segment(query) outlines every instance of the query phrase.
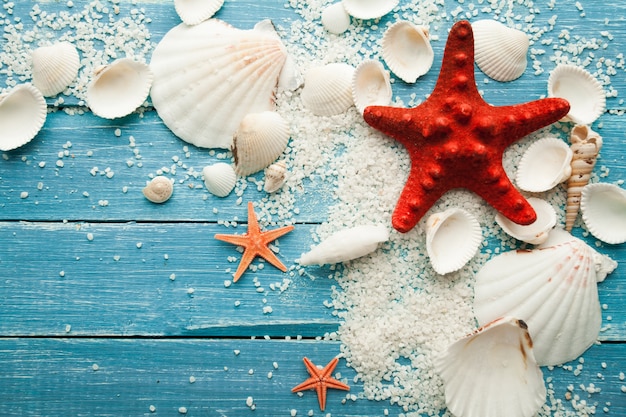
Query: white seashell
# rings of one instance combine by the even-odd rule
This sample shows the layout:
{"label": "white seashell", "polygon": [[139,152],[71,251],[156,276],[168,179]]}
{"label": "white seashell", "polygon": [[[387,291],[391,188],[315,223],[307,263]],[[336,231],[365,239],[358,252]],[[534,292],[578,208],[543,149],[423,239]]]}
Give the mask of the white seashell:
{"label": "white seashell", "polygon": [[485,324],[501,316],[510,315],[518,317],[527,323],[534,345],[535,357],[540,365],[557,365],[576,358],[596,341],[601,327],[601,309],[598,297],[597,284],[618,265],[609,258],[599,254],[585,243],[561,229],[554,229],[545,243],[532,250],[519,250],[503,253],[489,260],[476,275],[474,309],[479,324]]}
{"label": "white seashell", "polygon": [[357,67],[354,73],[352,84],[352,93],[354,104],[361,114],[368,105],[381,105],[386,106],[391,103],[392,96],[392,92],[389,73],[385,70],[383,66],[379,61],[371,60],[366,60]]}
{"label": "white seashell", "polygon": [[348,14],[358,19],[374,19],[382,17],[391,11],[394,7],[398,5],[399,0],[342,0],[343,5]]}
{"label": "white seashell", "polygon": [[555,210],[549,203],[544,200],[533,197],[529,197],[528,201],[535,211],[537,218],[532,224],[524,226],[515,223],[505,217],[500,213],[496,214],[496,221],[507,234],[519,240],[536,245],[545,242],[548,238],[550,232],[556,224],[557,218]]}
{"label": "white seashell", "polygon": [[273,193],[282,187],[286,180],[287,169],[285,161],[278,161],[265,169],[264,186],[264,191],[269,193]]}
{"label": "white seashell", "polygon": [[98,68],[94,71],[93,77],[87,88],[87,103],[93,113],[102,118],[112,119],[126,116],[142,105],[147,98],[152,84],[153,76],[148,65],[129,58],[121,58],[109,64]]}
{"label": "white seashell", "polygon": [[551,189],[560,183],[568,179],[571,174],[571,162],[573,153],[569,145],[560,139],[552,137],[547,137],[534,142],[525,152],[520,161],[516,176],[517,185],[523,190],[531,192],[543,192]]}
{"label": "white seashell", "polygon": [[258,113],[252,113],[245,116],[233,138],[232,150],[235,163],[235,172],[241,176],[246,176],[264,169],[276,160],[286,148],[290,136],[289,125],[278,113],[269,111]]}
{"label": "white seashell", "polygon": [[570,111],[563,120],[572,122],[582,125],[590,125],[604,113],[606,106],[606,100],[605,93],[601,85],[589,72],[578,66],[567,64],[559,64],[551,73],[548,80],[548,97],[557,97],[566,99],[570,105]]}
{"label": "white seashell", "polygon": [[204,167],[202,171],[203,180],[208,191],[218,197],[227,197],[235,187],[237,178],[233,167],[229,164],[222,162],[217,163]]}
{"label": "white seashell", "polygon": [[347,12],[342,2],[338,2],[328,6],[322,11],[321,20],[323,25],[326,30],[334,34],[340,34],[346,31],[350,25],[350,16]]}
{"label": "white seashell", "polygon": [[510,317],[503,317],[486,325],[449,346],[443,354],[435,360],[435,368],[444,381],[445,400],[449,411],[457,417],[533,417],[545,402],[546,390],[542,372],[533,355],[533,342],[529,336],[527,326],[523,321]]}
{"label": "white seashell", "polygon": [[311,265],[316,264],[320,265],[344,262],[358,258],[368,254],[377,249],[379,243],[389,240],[389,232],[384,225],[364,225],[338,231],[330,236],[306,253],[302,254],[298,262],[302,265]]}
{"label": "white seashell", "polygon": [[200,147],[211,148],[231,148],[233,134],[246,114],[266,111],[274,109],[274,93],[287,57],[286,50],[269,20],[261,21],[251,30],[239,30],[218,19],[210,19],[195,26],[179,25],[170,30],[155,48],[150,65],[155,75],[151,96],[157,112],[168,128],[181,139]]}
{"label": "white seashell", "polygon": [[426,246],[430,261],[436,272],[441,275],[456,271],[463,267],[476,253],[481,243],[482,239],[480,224],[473,215],[462,209],[452,208],[438,213],[432,214],[428,219],[425,226],[426,232]]}
{"label": "white seashell", "polygon": [[620,244],[626,242],[626,190],[614,184],[604,183],[587,184],[582,190],[581,201],[581,210],[583,219],[591,234],[602,241],[611,244]]}
{"label": "white seashell", "polygon": [[174,181],[164,176],[160,175],[153,178],[146,186],[143,190],[144,196],[151,202],[160,204],[166,202],[172,196],[173,192]]}
{"label": "white seashell", "polygon": [[434,57],[434,53],[429,40],[429,33],[427,28],[418,26],[408,21],[397,21],[386,30],[382,39],[382,57],[387,65],[393,73],[407,83],[414,83],[421,76],[427,73],[430,69],[433,63]]}
{"label": "white seashell", "polygon": [[80,58],[77,50],[70,42],[60,42],[49,46],[41,47],[34,50],[31,55],[32,61],[32,84],[39,89],[44,96],[54,96],[63,91],[75,81],[80,67]]}
{"label": "white seashell", "polygon": [[41,92],[32,85],[27,83],[18,85],[5,93],[0,94],[0,150],[7,151],[15,149],[29,142],[39,133],[45,122],[47,114],[47,108],[45,100]]}
{"label": "white seashell", "polygon": [[354,76],[355,68],[349,65],[342,63],[334,63],[323,66],[315,67],[308,70],[305,76],[304,86],[301,92],[301,98],[305,107],[313,113],[320,116],[330,116],[340,114],[344,112],[353,104],[352,91],[352,80]]}
{"label": "white seashell", "polygon": [[182,21],[188,25],[196,25],[210,18],[222,7],[224,0],[175,0],[174,3],[175,9]]}
{"label": "white seashell", "polygon": [[475,61],[482,72],[492,79],[503,82],[515,80],[523,74],[527,67],[527,55],[529,47],[529,39],[525,32],[508,27],[497,21],[489,19],[474,21],[472,26],[475,48]]}

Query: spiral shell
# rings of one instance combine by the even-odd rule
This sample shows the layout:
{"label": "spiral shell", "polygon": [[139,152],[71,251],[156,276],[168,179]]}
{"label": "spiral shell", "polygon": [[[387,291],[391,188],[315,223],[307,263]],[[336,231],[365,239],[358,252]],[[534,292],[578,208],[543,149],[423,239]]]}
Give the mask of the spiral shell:
{"label": "spiral shell", "polygon": [[264,191],[269,193],[273,193],[282,187],[286,180],[287,172],[286,163],[281,160],[271,165],[265,169],[265,178]]}
{"label": "spiral shell", "polygon": [[144,197],[150,201],[158,204],[163,203],[170,199],[173,193],[173,181],[168,178],[164,176],[160,175],[153,178],[146,186],[143,190]]}

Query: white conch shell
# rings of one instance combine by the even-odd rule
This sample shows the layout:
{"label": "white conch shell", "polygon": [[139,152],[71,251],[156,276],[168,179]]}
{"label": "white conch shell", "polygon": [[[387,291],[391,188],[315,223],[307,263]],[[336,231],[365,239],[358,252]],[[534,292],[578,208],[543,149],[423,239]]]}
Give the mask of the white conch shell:
{"label": "white conch shell", "polygon": [[269,193],[273,193],[282,187],[286,180],[287,176],[287,169],[285,161],[282,160],[272,164],[265,169],[264,184],[264,191]]}
{"label": "white conch shell", "polygon": [[219,162],[212,165],[207,166],[203,168],[202,173],[203,179],[207,190],[217,197],[227,197],[235,187],[237,178],[233,167],[229,164],[223,162]]}
{"label": "white conch shell", "polygon": [[352,91],[352,80],[355,72],[355,68],[347,64],[341,63],[334,63],[309,69],[305,75],[304,87],[301,92],[301,98],[305,107],[313,113],[320,116],[330,116],[340,114],[344,112],[353,104]]}
{"label": "white conch shell", "polygon": [[516,182],[520,189],[531,192],[543,192],[551,189],[560,183],[568,179],[571,174],[571,162],[573,153],[569,145],[562,140],[554,137],[545,137],[531,144],[522,157],[520,161],[516,175]]}
{"label": "white conch shell", "polygon": [[535,197],[531,197],[527,200],[533,208],[537,216],[536,221],[529,225],[520,225],[511,221],[500,213],[496,213],[496,221],[507,234],[519,240],[532,244],[541,244],[547,240],[550,232],[556,224],[557,218],[555,210],[552,205],[544,200]]}
{"label": "white conch shell", "polygon": [[170,199],[173,193],[174,181],[164,176],[160,175],[153,178],[146,186],[143,190],[144,197],[150,201],[158,204],[163,203]]}
{"label": "white conch shell", "polygon": [[436,272],[441,275],[456,271],[463,267],[476,253],[482,241],[482,236],[479,222],[468,212],[459,208],[451,208],[444,211],[430,215],[425,225],[426,233],[426,248],[432,265]]}
{"label": "white conch shell", "polygon": [[457,417],[533,417],[544,403],[547,393],[541,370],[537,363],[533,354],[533,342],[530,338],[526,324],[522,321],[511,317],[504,317],[495,320],[449,346],[443,354],[435,360],[435,368],[444,381],[445,399],[449,411]]}
{"label": "white conch shell", "polygon": [[34,50],[31,55],[32,61],[32,84],[39,89],[44,96],[54,96],[63,91],[75,81],[80,67],[80,59],[77,49],[70,42],[60,42],[49,46],[40,47]]}
{"label": "white conch shell", "polygon": [[497,21],[490,19],[485,19],[472,22],[475,47],[475,61],[482,72],[492,79],[503,82],[515,80],[523,74],[527,66],[527,56],[529,45],[529,38],[524,32],[509,27]]}
{"label": "white conch shell", "polygon": [[391,103],[392,96],[392,92],[389,73],[384,68],[380,62],[375,60],[367,60],[359,64],[355,70],[352,85],[352,94],[355,106],[361,114],[366,107],[372,105],[381,105],[386,106]]}
{"label": "white conch shell", "polygon": [[326,30],[334,34],[340,34],[346,31],[350,25],[350,16],[347,12],[342,2],[338,2],[328,6],[322,11],[321,20],[323,25]]}
{"label": "white conch shell", "polygon": [[609,258],[599,254],[585,243],[561,229],[554,229],[545,243],[532,250],[519,250],[503,253],[489,260],[476,275],[474,309],[479,324],[485,324],[501,316],[510,315],[520,318],[527,323],[534,345],[535,357],[540,365],[556,365],[575,359],[594,343],[598,336],[601,325],[601,309],[598,297],[597,284],[618,265]]}
{"label": "white conch shell", "polygon": [[259,113],[252,113],[245,116],[241,122],[237,131],[234,135],[232,148],[235,164],[235,171],[237,175],[244,176],[252,174],[265,168],[275,161],[285,149],[290,137],[289,125],[285,119],[277,113],[272,111],[267,111]]}
{"label": "white conch shell", "polygon": [[620,244],[626,242],[626,190],[614,184],[604,183],[587,184],[582,190],[581,197],[581,206],[580,208],[584,222],[592,235],[606,243],[613,244]]}
{"label": "white conch shell", "polygon": [[302,254],[298,262],[302,265],[325,264],[333,264],[348,261],[361,257],[370,253],[377,249],[379,243],[389,240],[389,230],[383,225],[363,225],[341,230],[330,236],[306,253]]}
{"label": "white conch shell", "polygon": [[224,0],[175,0],[174,3],[176,11],[182,21],[188,25],[196,25],[210,18],[222,7]]}
{"label": "white conch shell", "polygon": [[399,0],[341,0],[348,14],[358,19],[375,19],[383,16],[390,12],[394,7],[398,5]]}
{"label": "white conch shell", "polygon": [[232,137],[244,116],[250,113],[261,112],[274,109],[274,93],[284,65],[287,60],[287,52],[269,20],[260,21],[253,30],[239,30],[218,19],[210,19],[195,26],[180,24],[169,31],[155,48],[150,65],[154,73],[154,80],[151,96],[157,112],[168,128],[181,139],[197,146],[208,148],[231,148]]}
{"label": "white conch shell", "polygon": [[577,217],[580,204],[581,190],[588,184],[599,153],[603,143],[602,137],[588,126],[584,125],[577,125],[571,130],[570,140],[573,153],[571,164],[571,175],[567,182],[567,196],[565,222],[565,229],[571,231]]}
{"label": "white conch shell", "polygon": [[548,97],[557,97],[566,99],[570,105],[570,110],[563,120],[572,122],[582,125],[589,125],[599,118],[606,108],[606,96],[601,84],[586,70],[578,66],[567,64],[559,64],[551,73],[548,80]]}
{"label": "white conch shell", "polygon": [[382,57],[387,65],[393,73],[407,83],[414,83],[421,76],[427,73],[430,69],[433,63],[434,57],[434,52],[429,40],[429,32],[427,28],[416,25],[408,21],[397,21],[386,30],[382,39]]}
{"label": "white conch shell", "polygon": [[39,133],[45,122],[47,114],[47,108],[45,100],[41,92],[30,83],[18,85],[5,93],[0,94],[0,150],[7,151],[15,149],[29,142]]}
{"label": "white conch shell", "polygon": [[126,116],[142,105],[147,98],[152,84],[153,76],[147,64],[136,61],[130,58],[121,58],[107,65],[97,68],[94,72],[93,77],[87,88],[87,103],[94,114],[103,118],[112,119]]}

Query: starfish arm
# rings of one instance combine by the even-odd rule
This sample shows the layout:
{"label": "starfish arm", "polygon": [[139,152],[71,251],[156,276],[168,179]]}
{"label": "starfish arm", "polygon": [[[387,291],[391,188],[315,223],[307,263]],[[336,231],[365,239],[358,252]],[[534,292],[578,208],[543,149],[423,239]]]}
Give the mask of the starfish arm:
{"label": "starfish arm", "polygon": [[291,226],[285,226],[277,229],[266,231],[261,233],[262,238],[267,242],[271,242],[284,235],[294,230],[294,225],[289,225]]}
{"label": "starfish arm", "polygon": [[247,235],[235,235],[219,234],[215,234],[214,237],[215,239],[236,245],[245,247],[249,245],[249,240]]}
{"label": "starfish arm", "polygon": [[252,202],[248,202],[248,234],[251,235],[256,233],[260,233],[260,229],[256,215],[254,211],[253,203]]}
{"label": "starfish arm", "polygon": [[316,391],[318,399],[318,403],[321,411],[324,411],[325,409],[326,400],[327,396],[327,391],[326,386],[321,383],[319,383],[316,388]]}
{"label": "starfish arm", "polygon": [[238,267],[234,275],[233,280],[236,283],[239,279],[247,269],[254,259],[256,257],[257,253],[253,250],[247,248],[244,252],[241,259]]}
{"label": "starfish arm", "polygon": [[348,385],[341,382],[333,378],[330,378],[325,381],[326,386],[336,389],[345,390],[349,391],[350,387]]}
{"label": "starfish arm", "polygon": [[284,272],[288,271],[286,267],[269,248],[265,247],[264,247],[257,251],[258,256],[260,256],[266,260],[274,266],[283,272]]}
{"label": "starfish arm", "polygon": [[427,212],[430,208],[447,190],[440,187],[432,189],[424,189],[429,187],[428,178],[423,178],[417,172],[412,170],[392,215],[392,224],[395,229],[402,233],[406,233],[412,229]]}
{"label": "starfish arm", "polygon": [[298,392],[307,390],[311,389],[315,389],[319,382],[320,381],[316,378],[310,378],[299,384],[291,389],[292,392]]}

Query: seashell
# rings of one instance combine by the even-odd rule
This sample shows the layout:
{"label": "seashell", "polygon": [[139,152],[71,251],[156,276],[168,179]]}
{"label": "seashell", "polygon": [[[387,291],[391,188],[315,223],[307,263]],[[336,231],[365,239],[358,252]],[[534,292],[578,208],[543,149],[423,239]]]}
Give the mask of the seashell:
{"label": "seashell", "polygon": [[286,180],[287,169],[285,161],[278,161],[265,169],[265,178],[264,191],[269,193],[273,193],[282,187]]}
{"label": "seashell", "polygon": [[155,75],[151,96],[156,110],[168,128],[181,139],[200,147],[211,148],[231,148],[233,135],[245,115],[274,109],[274,93],[284,65],[287,60],[287,52],[269,20],[260,21],[252,30],[239,30],[218,19],[210,19],[194,26],[180,24],[169,31],[155,48],[150,65]]}
{"label": "seashell", "polygon": [[571,162],[573,153],[569,145],[560,139],[552,137],[545,137],[533,143],[525,152],[520,161],[516,176],[517,185],[523,190],[531,192],[543,192],[551,189],[560,183],[568,179],[571,174]]}
{"label": "seashell", "polygon": [[341,230],[330,236],[306,253],[302,254],[298,262],[302,265],[308,265],[319,264],[317,265],[332,264],[349,261],[366,255],[377,249],[379,243],[389,240],[389,232],[384,225],[363,225]]}
{"label": "seashell", "polygon": [[394,74],[407,83],[414,83],[421,76],[427,73],[430,69],[433,63],[434,57],[434,53],[429,40],[429,33],[427,28],[418,26],[408,21],[397,21],[386,30],[382,39],[382,56],[386,64]]}
{"label": "seashell", "polygon": [[161,175],[160,175],[153,178],[146,186],[143,190],[144,196],[151,202],[160,204],[165,202],[170,199],[173,193],[173,188],[174,184],[173,180]]}
{"label": "seashell", "polygon": [[26,83],[18,85],[4,93],[0,94],[0,150],[7,151],[15,149],[29,142],[39,133],[45,122],[47,114],[47,108],[45,100],[41,92],[31,84]]}
{"label": "seashell", "polygon": [[210,18],[222,7],[224,0],[175,0],[174,2],[175,10],[183,22],[188,25],[196,25]]}
{"label": "seashell", "polygon": [[513,222],[505,217],[500,213],[496,214],[495,220],[505,232],[516,239],[535,245],[545,242],[548,238],[550,232],[556,224],[557,219],[555,210],[549,203],[544,200],[533,197],[529,197],[528,201],[535,211],[537,218],[532,224],[524,226]]}
{"label": "seashell", "polygon": [[[473,215],[462,209],[452,208],[438,213],[432,214],[428,219],[425,226],[426,232],[426,246],[430,261],[436,272],[442,275],[459,270],[475,255],[481,243],[482,237],[480,225]],[[464,236],[460,240],[459,236]]]}
{"label": "seashell", "polygon": [[340,114],[344,112],[353,104],[352,91],[352,82],[355,70],[352,66],[342,63],[333,63],[324,66],[314,67],[308,70],[305,76],[304,86],[301,92],[301,98],[304,106],[314,114],[321,116],[330,116]]}
{"label": "seashell", "polygon": [[385,15],[398,5],[399,0],[342,0],[343,5],[348,14],[358,19],[374,19],[379,18]]}
{"label": "seashell", "polygon": [[620,244],[626,242],[626,190],[614,184],[604,183],[587,184],[582,190],[581,197],[581,210],[583,219],[591,234],[602,241],[611,244]]}
{"label": "seashell", "polygon": [[236,184],[237,178],[233,167],[229,164],[223,162],[219,162],[212,165],[206,166],[203,168],[202,173],[203,179],[206,187],[209,192],[218,197],[225,197],[231,193]]}
{"label": "seashell", "polygon": [[474,309],[479,324],[485,324],[501,316],[510,315],[518,317],[526,322],[534,344],[535,357],[540,365],[557,365],[576,358],[596,341],[601,327],[601,309],[598,297],[597,284],[618,265],[607,256],[601,255],[581,240],[560,229],[556,229],[551,232],[547,241],[535,249],[510,251],[499,255],[488,261],[476,275]]}
{"label": "seashell", "polygon": [[153,76],[147,64],[135,61],[129,58],[121,58],[109,64],[98,68],[94,71],[93,77],[87,88],[87,103],[93,113],[102,118],[112,119],[126,116],[142,105],[147,98],[152,84]]}
{"label": "seashell", "polygon": [[570,111],[562,121],[571,121],[576,124],[589,125],[593,123],[605,111],[606,105],[606,100],[605,93],[601,85],[589,72],[578,66],[566,64],[559,64],[551,73],[548,80],[548,97],[557,97],[566,99],[570,104]]}
{"label": "seashell", "polygon": [[581,190],[588,184],[600,150],[603,144],[602,137],[596,132],[586,125],[576,125],[572,130],[570,136],[571,147],[573,154],[571,164],[571,175],[567,182],[567,196],[565,220],[565,229],[571,231],[578,214],[578,210],[580,206]]}
{"label": "seashell", "polygon": [[235,172],[241,176],[246,176],[264,169],[277,159],[286,148],[290,136],[289,125],[278,113],[269,111],[258,113],[252,113],[245,116],[233,138],[232,150],[235,163]]}
{"label": "seashell", "polygon": [[52,97],[66,89],[77,77],[80,66],[80,58],[77,50],[70,42],[61,42],[48,46],[40,47],[34,50],[31,55],[32,61],[32,84],[39,89],[44,96]]}
{"label": "seashell", "polygon": [[362,114],[366,106],[373,105],[381,105],[386,106],[391,103],[392,96],[392,92],[389,74],[380,62],[375,60],[366,60],[359,65],[355,70],[352,84],[352,95],[354,103],[359,112]]}
{"label": "seashell", "polygon": [[495,20],[485,19],[473,22],[472,27],[474,35],[475,53],[475,62],[483,73],[492,79],[503,82],[515,80],[523,74],[527,67],[527,55],[529,47],[529,38],[524,32],[507,26]]}
{"label": "seashell", "polygon": [[529,336],[526,324],[521,320],[509,316],[495,320],[449,346],[440,357],[436,358],[434,365],[444,382],[445,401],[450,412],[458,417],[533,417],[544,403],[547,394],[542,372],[533,355],[533,342]]}
{"label": "seashell", "polygon": [[322,11],[321,20],[325,29],[331,33],[339,35],[347,30],[350,25],[350,16],[347,12],[342,2],[338,2],[328,6]]}

